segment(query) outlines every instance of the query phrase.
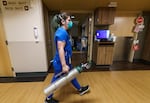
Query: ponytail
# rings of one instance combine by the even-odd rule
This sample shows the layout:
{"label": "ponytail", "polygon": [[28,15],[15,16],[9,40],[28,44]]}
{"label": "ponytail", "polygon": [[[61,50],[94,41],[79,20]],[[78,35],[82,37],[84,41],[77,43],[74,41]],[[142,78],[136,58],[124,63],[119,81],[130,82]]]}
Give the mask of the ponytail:
{"label": "ponytail", "polygon": [[60,27],[60,23],[58,17],[58,15],[55,15],[52,19],[51,25],[55,32],[57,29],[58,28]]}

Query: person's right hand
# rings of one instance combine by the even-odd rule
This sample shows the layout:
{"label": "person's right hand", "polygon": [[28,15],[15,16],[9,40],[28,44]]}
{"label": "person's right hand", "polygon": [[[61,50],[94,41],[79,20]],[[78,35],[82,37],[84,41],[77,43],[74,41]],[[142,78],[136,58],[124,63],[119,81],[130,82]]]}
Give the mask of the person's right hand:
{"label": "person's right hand", "polygon": [[62,72],[64,73],[68,73],[69,71],[69,66],[67,65],[63,65],[62,68]]}

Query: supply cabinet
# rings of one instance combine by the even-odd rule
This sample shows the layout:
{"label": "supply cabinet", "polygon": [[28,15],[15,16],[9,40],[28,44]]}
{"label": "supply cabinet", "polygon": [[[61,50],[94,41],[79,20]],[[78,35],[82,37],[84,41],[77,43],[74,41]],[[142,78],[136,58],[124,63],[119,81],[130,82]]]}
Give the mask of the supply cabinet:
{"label": "supply cabinet", "polygon": [[103,43],[100,42],[98,43],[96,43],[96,50],[95,48],[96,52],[94,53],[97,53],[93,56],[95,56],[94,59],[96,60],[94,60],[96,63],[96,65],[111,65],[113,62],[114,48],[114,42],[101,42]]}
{"label": "supply cabinet", "polygon": [[94,13],[95,18],[94,23],[95,21],[95,25],[109,25],[114,23],[115,13],[116,9],[112,7],[100,7],[96,9]]}

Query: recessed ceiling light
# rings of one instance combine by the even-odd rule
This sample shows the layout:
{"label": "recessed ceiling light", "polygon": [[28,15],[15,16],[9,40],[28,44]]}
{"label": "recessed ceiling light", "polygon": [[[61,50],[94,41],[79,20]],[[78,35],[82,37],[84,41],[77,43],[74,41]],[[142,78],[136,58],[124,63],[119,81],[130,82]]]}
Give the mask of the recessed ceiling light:
{"label": "recessed ceiling light", "polygon": [[72,15],[71,18],[72,19],[74,19],[76,17]]}
{"label": "recessed ceiling light", "polygon": [[108,5],[108,7],[117,7],[117,2],[110,2]]}

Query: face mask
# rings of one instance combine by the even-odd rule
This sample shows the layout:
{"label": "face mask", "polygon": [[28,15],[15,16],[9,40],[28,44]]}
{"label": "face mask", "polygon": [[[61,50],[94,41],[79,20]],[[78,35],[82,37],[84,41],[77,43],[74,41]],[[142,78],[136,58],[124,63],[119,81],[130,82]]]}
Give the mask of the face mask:
{"label": "face mask", "polygon": [[68,29],[72,28],[73,24],[72,20],[71,22],[70,20],[68,24]]}

